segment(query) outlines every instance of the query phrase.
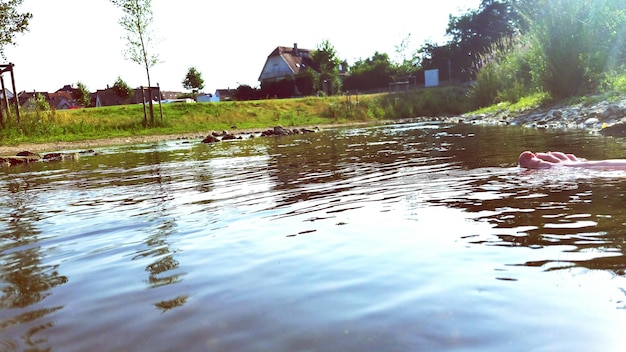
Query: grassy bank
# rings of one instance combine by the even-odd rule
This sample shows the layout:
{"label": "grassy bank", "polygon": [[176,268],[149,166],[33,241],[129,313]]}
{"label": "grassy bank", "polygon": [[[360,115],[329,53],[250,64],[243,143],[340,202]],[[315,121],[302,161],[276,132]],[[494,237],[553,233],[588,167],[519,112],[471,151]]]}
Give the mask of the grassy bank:
{"label": "grassy bank", "polygon": [[159,106],[155,104],[155,124],[149,127],[142,126],[144,111],[142,105],[132,105],[55,111],[41,102],[34,102],[21,111],[21,120],[18,125],[13,114],[0,130],[0,145],[15,145],[25,143],[65,142],[135,136],[164,135],[184,133],[203,133],[226,130],[258,130],[280,125],[286,127],[327,125],[378,121],[383,120],[447,114],[460,114],[469,110],[466,89],[457,87],[442,87],[390,94],[348,95],[328,97],[310,97],[289,99],[210,103],[179,103],[162,105],[163,120],[161,116]]}

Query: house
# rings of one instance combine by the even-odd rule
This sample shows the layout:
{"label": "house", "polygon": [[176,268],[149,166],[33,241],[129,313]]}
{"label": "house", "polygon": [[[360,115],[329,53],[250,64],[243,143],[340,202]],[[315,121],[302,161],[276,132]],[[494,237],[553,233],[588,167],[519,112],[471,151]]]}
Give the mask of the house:
{"label": "house", "polygon": [[184,95],[184,93],[183,92],[171,91],[161,91],[161,94],[163,98],[163,100],[167,100],[180,99],[178,98]]}
{"label": "house", "polygon": [[29,92],[23,91],[19,93],[18,94],[18,101],[20,106],[24,106],[31,98],[36,99],[38,95],[41,95],[45,100],[49,102],[50,101],[50,97],[48,92],[39,92],[35,91]]}
{"label": "house", "polygon": [[313,67],[313,62],[311,58],[312,50],[299,48],[295,42],[293,47],[289,47],[279,46],[271,52],[266,61],[258,80],[260,81],[262,86],[268,83],[281,81],[287,77],[294,79],[308,67]]}
{"label": "house", "polygon": [[72,93],[67,91],[56,91],[58,92],[48,94],[48,102],[51,108],[58,110],[71,109],[79,107],[79,105],[74,98]]}
{"label": "house", "polygon": [[218,102],[220,101],[218,96],[210,93],[206,93],[204,94],[200,94],[196,99],[196,101],[200,103],[207,102]]}
{"label": "house", "polygon": [[14,96],[12,92],[7,88],[5,88],[4,92],[2,91],[0,91],[0,99],[4,100],[6,96],[6,100],[10,100],[13,99]]}
{"label": "house", "polygon": [[[144,91],[142,95],[142,88],[136,88],[129,97],[121,97],[113,88],[107,87],[107,89],[97,90],[95,94],[95,100],[93,105],[97,107],[121,105],[132,104],[138,104],[149,100],[150,98],[147,87],[143,87]],[[155,101],[163,100],[158,87],[152,87],[152,100]]]}
{"label": "house", "polygon": [[74,98],[72,92],[61,90],[57,90],[59,91],[53,93],[45,92],[28,92],[24,91],[18,94],[18,99],[20,106],[26,106],[31,99],[36,99],[38,95],[41,95],[46,101],[52,109],[59,110],[70,109],[78,107],[79,105]]}
{"label": "house", "polygon": [[217,101],[228,101],[235,100],[235,96],[237,91],[236,89],[232,89],[229,88],[225,89],[216,89],[214,96]]}

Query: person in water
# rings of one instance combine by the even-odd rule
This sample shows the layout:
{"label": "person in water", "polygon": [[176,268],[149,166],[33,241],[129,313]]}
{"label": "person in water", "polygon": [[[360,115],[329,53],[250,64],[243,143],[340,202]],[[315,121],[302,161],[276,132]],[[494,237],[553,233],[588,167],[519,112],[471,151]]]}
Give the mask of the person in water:
{"label": "person in water", "polygon": [[560,152],[555,152],[535,153],[528,151],[523,151],[519,157],[519,166],[523,168],[534,169],[544,169],[556,167],[572,167],[587,168],[610,169],[626,169],[626,159],[620,159],[598,160],[591,161],[578,157],[573,154],[568,154]]}

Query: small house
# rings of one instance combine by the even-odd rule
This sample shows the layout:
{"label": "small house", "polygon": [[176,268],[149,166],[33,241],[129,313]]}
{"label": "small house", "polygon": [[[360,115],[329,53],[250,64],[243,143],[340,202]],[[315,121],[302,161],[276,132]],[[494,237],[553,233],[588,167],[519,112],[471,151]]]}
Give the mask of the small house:
{"label": "small house", "polygon": [[258,80],[262,83],[261,84],[281,81],[287,77],[294,79],[307,68],[313,66],[313,62],[311,58],[312,50],[299,48],[295,42],[293,47],[289,47],[279,46],[274,49],[267,58]]}

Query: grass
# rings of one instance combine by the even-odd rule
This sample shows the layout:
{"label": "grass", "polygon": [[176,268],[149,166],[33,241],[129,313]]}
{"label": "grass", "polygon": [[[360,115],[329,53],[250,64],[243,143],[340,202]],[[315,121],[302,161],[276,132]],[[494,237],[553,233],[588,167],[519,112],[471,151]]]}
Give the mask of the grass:
{"label": "grass", "polygon": [[533,93],[535,94],[528,95],[521,98],[515,102],[507,102],[509,101],[502,102],[485,107],[472,112],[472,114],[494,114],[499,112],[506,111],[513,113],[520,112],[541,107],[546,105],[551,102],[551,97],[546,93]]}
{"label": "grass", "polygon": [[71,142],[84,140],[136,136],[159,135],[173,135],[183,133],[206,133],[225,130],[260,130],[279,125],[285,127],[330,125],[363,122],[372,122],[391,119],[448,114],[460,114],[469,110],[469,106],[466,89],[459,87],[438,87],[440,88],[419,89],[400,93],[321,97],[209,103],[178,103],[162,105],[163,117],[161,121],[159,105],[154,106],[155,124],[145,128],[142,123],[144,111],[142,105],[130,105],[55,111],[40,99],[22,112],[19,125],[13,118],[6,120],[4,126],[0,128],[0,145],[15,145],[23,143]]}
{"label": "grass", "polygon": [[286,127],[323,125],[377,120],[382,117],[365,111],[375,104],[376,95],[368,96],[359,96],[359,105],[344,96],[330,97],[311,97],[290,99],[211,103],[171,104],[162,105],[163,117],[161,121],[159,106],[155,105],[155,125],[147,128],[142,125],[143,113],[143,105],[130,105],[57,111],[41,106],[21,111],[21,120],[19,124],[15,121],[15,113],[7,120],[5,115],[5,125],[0,130],[0,145],[14,145],[22,143],[37,143],[61,141],[72,141],[146,135],[165,135],[183,133],[206,133],[212,131],[231,130],[264,129],[279,125]]}

